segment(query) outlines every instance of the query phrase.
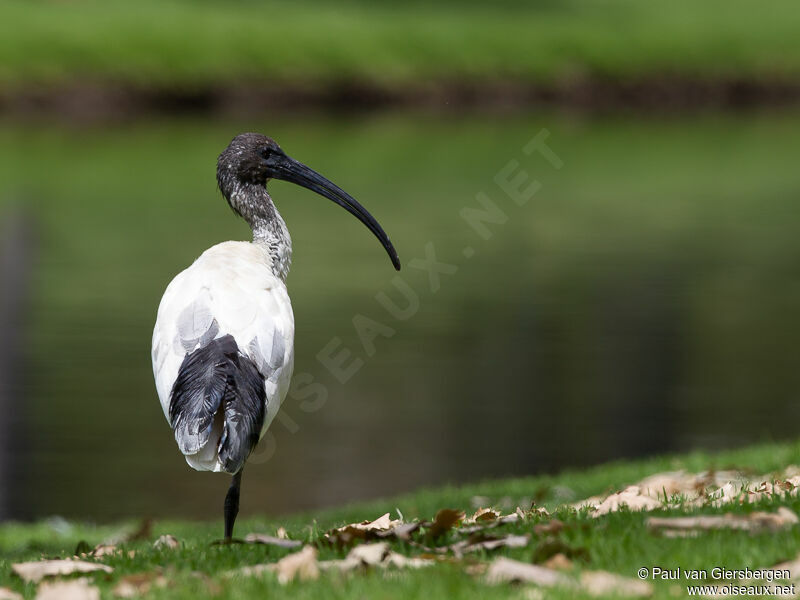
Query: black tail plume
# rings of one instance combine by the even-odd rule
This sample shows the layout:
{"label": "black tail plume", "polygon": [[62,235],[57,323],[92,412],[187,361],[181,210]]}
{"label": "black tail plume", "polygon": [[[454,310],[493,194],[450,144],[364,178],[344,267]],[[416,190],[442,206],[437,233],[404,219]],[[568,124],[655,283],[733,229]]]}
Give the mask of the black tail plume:
{"label": "black tail plume", "polygon": [[258,441],[265,417],[266,395],[264,380],[251,360],[239,352],[236,342],[231,335],[225,335],[186,355],[172,389],[169,411],[170,420],[180,451],[186,455],[197,454],[209,441],[218,411],[222,410],[223,429],[218,448],[219,457],[225,472],[237,473]]}

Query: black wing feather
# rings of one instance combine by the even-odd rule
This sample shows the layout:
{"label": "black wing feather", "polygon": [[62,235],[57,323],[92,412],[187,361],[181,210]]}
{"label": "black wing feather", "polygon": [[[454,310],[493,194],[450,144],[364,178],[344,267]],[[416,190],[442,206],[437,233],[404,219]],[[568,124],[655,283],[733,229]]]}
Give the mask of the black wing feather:
{"label": "black wing feather", "polygon": [[223,432],[219,442],[218,453],[225,472],[237,473],[258,441],[265,417],[266,395],[264,380],[254,363],[240,352],[232,335],[225,335],[186,355],[179,370],[171,395],[169,414],[176,441],[183,454],[196,454],[207,444],[212,430],[215,416],[222,406],[224,413]]}

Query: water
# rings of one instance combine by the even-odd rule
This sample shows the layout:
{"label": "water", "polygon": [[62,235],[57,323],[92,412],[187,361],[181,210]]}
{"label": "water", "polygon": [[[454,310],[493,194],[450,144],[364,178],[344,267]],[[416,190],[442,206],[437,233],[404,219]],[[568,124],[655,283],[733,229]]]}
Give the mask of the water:
{"label": "water", "polygon": [[[102,521],[123,516],[219,517],[227,477],[193,472],[181,459],[157,401],[148,357],[157,302],[169,280],[212,243],[247,238],[247,227],[233,216],[214,188],[214,157],[237,131],[258,129],[275,137],[287,152],[328,176],[365,204],[388,230],[404,264],[400,277],[417,302],[398,320],[375,297],[381,291],[403,306],[386,253],[366,229],[330,202],[280,181],[270,188],[294,238],[295,255],[288,283],[297,322],[295,370],[302,384],[245,471],[243,513],[290,511],[379,496],[427,485],[536,473],[661,452],[723,447],[796,436],[799,380],[795,350],[800,334],[800,222],[798,218],[800,114],[728,114],[660,119],[538,114],[512,116],[388,114],[362,118],[286,117],[258,121],[162,120],[95,126],[5,123],[0,130],[0,186],[5,204],[22,204],[36,219],[38,245],[23,349],[25,364],[14,410],[25,422],[12,458],[20,476],[11,503],[19,518],[54,514]],[[521,207],[494,180],[513,159],[541,188]],[[317,357],[330,343],[364,364],[343,384]],[[500,208],[481,235],[463,219],[463,208],[478,208],[480,191]],[[562,167],[522,147],[545,128]],[[365,348],[352,322],[371,318],[375,339]],[[427,250],[441,263],[434,276],[408,262],[425,259]]]}

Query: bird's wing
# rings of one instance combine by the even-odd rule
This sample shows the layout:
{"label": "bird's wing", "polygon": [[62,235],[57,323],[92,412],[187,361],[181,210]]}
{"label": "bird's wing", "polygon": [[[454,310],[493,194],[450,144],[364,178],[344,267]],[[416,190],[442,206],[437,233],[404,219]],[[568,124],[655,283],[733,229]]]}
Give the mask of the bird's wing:
{"label": "bird's wing", "polygon": [[[252,244],[230,242],[214,247],[170,283],[162,299],[153,336],[152,357],[157,389],[165,415],[174,429],[179,420],[171,409],[179,388],[181,401],[188,404],[184,410],[191,424],[176,428],[176,438],[189,463],[196,468],[228,471],[236,461],[220,461],[222,442],[242,447],[246,446],[255,426],[256,440],[261,437],[274,417],[287,391],[293,365],[293,341],[294,327],[291,306],[283,282],[272,274]],[[217,413],[223,400],[225,404],[224,420]],[[262,405],[256,406],[260,390],[264,389]]]}

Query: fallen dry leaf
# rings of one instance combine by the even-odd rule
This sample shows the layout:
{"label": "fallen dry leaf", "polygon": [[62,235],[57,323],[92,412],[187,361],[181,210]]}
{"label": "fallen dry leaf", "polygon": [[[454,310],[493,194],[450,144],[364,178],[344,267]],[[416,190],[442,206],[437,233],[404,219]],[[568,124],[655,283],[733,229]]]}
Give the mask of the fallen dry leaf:
{"label": "fallen dry leaf", "polygon": [[109,556],[117,553],[121,551],[115,545],[101,544],[93,549],[90,553],[91,556],[97,558],[105,556]]}
{"label": "fallen dry leaf", "polygon": [[367,520],[357,523],[350,524],[338,529],[343,529],[348,527],[367,531],[374,531],[387,530],[401,524],[402,520],[390,520],[390,514],[388,512],[372,521]]}
{"label": "fallen dry leaf", "polygon": [[485,536],[481,534],[477,534],[469,537],[468,539],[457,542],[451,545],[450,548],[457,557],[465,553],[483,550],[491,551],[500,548],[517,548],[526,546],[530,540],[529,535],[510,535],[499,537]]}
{"label": "fallen dry leaf", "polygon": [[451,529],[465,518],[465,512],[453,509],[441,509],[436,514],[433,523],[429,526],[428,535],[433,538],[439,537]]}
{"label": "fallen dry leaf", "polygon": [[418,557],[407,557],[401,554],[391,551],[388,544],[384,542],[378,543],[362,544],[352,549],[344,559],[319,562],[319,567],[324,570],[337,570],[345,572],[360,568],[376,567],[383,568],[391,567],[402,568],[419,568],[433,564],[434,560]]}
{"label": "fallen dry leaf", "polygon": [[573,564],[571,560],[563,553],[559,552],[552,556],[543,563],[543,566],[547,568],[561,570],[568,570],[572,568]]}
{"label": "fallen dry leaf", "polygon": [[470,518],[463,521],[466,523],[489,522],[497,520],[501,516],[499,511],[489,508],[479,508]]}
{"label": "fallen dry leaf", "polygon": [[88,573],[98,571],[109,573],[113,572],[112,568],[106,565],[79,560],[65,559],[57,559],[55,560],[45,560],[13,564],[12,567],[13,572],[27,582],[38,582],[47,577],[63,575],[68,575],[76,573]]}
{"label": "fallen dry leaf", "polygon": [[280,539],[289,539],[288,533],[284,527],[280,527],[277,529],[276,536]]}
{"label": "fallen dry leaf", "polygon": [[653,586],[648,582],[619,575],[604,571],[583,571],[580,576],[580,584],[582,588],[590,594],[596,596],[635,597],[647,597],[652,595],[653,591]]}
{"label": "fallen dry leaf", "polygon": [[148,572],[129,575],[122,577],[113,590],[113,594],[117,597],[122,598],[133,598],[147,594],[153,587],[164,588],[168,582],[162,574],[155,572]]}
{"label": "fallen dry leaf", "polygon": [[384,538],[393,537],[397,539],[406,541],[410,539],[411,534],[416,531],[421,527],[421,523],[417,522],[410,523],[403,523],[385,531],[376,532],[376,536],[379,538]]}
{"label": "fallen dry leaf", "polygon": [[744,472],[730,470],[689,473],[682,471],[674,471],[653,474],[620,492],[605,496],[595,496],[570,505],[575,509],[588,508],[595,510],[594,516],[600,516],[627,506],[631,510],[653,510],[661,507],[706,506],[718,507],[730,503],[749,503],[776,496],[797,496],[800,491],[800,467],[791,464],[778,474],[769,474],[753,477]]}
{"label": "fallen dry leaf", "polygon": [[755,533],[767,530],[772,531],[790,528],[797,524],[800,520],[794,512],[785,507],[781,507],[774,513],[770,513],[759,511],[744,515],[738,515],[730,513],[722,515],[707,515],[684,517],[669,517],[665,518],[651,517],[647,520],[647,527],[656,530],[686,532],[719,529],[730,529],[750,531]]}
{"label": "fallen dry leaf", "polygon": [[169,534],[164,534],[157,539],[153,544],[153,547],[157,549],[176,549],[180,547],[180,542],[173,536]]}
{"label": "fallen dry leaf", "polygon": [[627,597],[651,596],[653,590],[652,585],[647,582],[637,580],[602,571],[585,571],[581,573],[579,580],[552,569],[502,557],[494,560],[491,564],[486,574],[487,583],[497,584],[507,582],[515,582],[532,583],[542,587],[559,587],[580,589],[592,595],[609,595]]}
{"label": "fallen dry leaf", "polygon": [[406,556],[396,552],[390,552],[383,562],[381,566],[401,568],[420,568],[429,566],[435,563],[435,561],[429,558],[419,557],[406,557]]}
{"label": "fallen dry leaf", "polygon": [[287,556],[278,561],[275,565],[279,583],[284,584],[288,583],[296,578],[300,580],[311,580],[319,578],[319,569],[317,565],[317,550],[311,546],[305,546],[302,550]]}
{"label": "fallen dry leaf", "polygon": [[495,584],[506,582],[521,582],[532,583],[546,587],[561,586],[573,588],[576,584],[574,580],[563,574],[551,569],[498,556],[490,565],[486,573],[486,579],[488,583]]}
{"label": "fallen dry leaf", "polygon": [[564,527],[564,523],[558,519],[553,519],[549,521],[544,523],[534,525],[533,530],[535,534],[540,536],[550,534],[556,534],[560,532]]}
{"label": "fallen dry leaf", "polygon": [[391,520],[388,512],[373,521],[364,521],[357,523],[348,524],[331,530],[325,534],[325,540],[338,546],[347,546],[352,544],[358,540],[369,540],[377,538],[403,525],[401,520]]}
{"label": "fallen dry leaf", "polygon": [[638,486],[630,486],[619,492],[610,495],[601,502],[593,507],[592,517],[598,517],[609,513],[618,511],[624,507],[631,511],[649,511],[664,506],[663,502],[648,495],[643,494],[643,490]]}
{"label": "fallen dry leaf", "polygon": [[388,543],[381,542],[380,543],[366,544],[359,545],[351,550],[348,555],[348,558],[356,559],[362,562],[366,565],[373,565],[380,564],[389,551]]}
{"label": "fallen dry leaf", "polygon": [[4,587],[0,587],[0,600],[24,600],[22,595],[15,592],[14,591]]}
{"label": "fallen dry leaf", "polygon": [[302,546],[302,542],[297,540],[290,540],[287,538],[275,537],[264,534],[250,533],[243,540],[248,543],[270,545],[285,548],[296,548]]}
{"label": "fallen dry leaf", "polygon": [[36,600],[100,600],[100,593],[98,588],[90,584],[87,579],[82,578],[77,580],[69,581],[45,582],[40,585],[37,591]]}
{"label": "fallen dry leaf", "polygon": [[303,580],[318,579],[320,570],[317,560],[317,550],[312,546],[305,546],[302,550],[288,555],[276,562],[245,567],[227,573],[228,576],[260,576],[267,572],[276,573],[279,583],[286,584],[296,579]]}

